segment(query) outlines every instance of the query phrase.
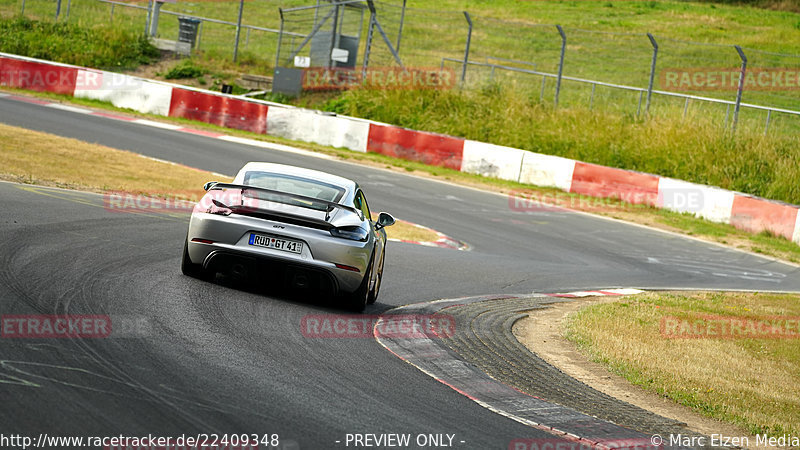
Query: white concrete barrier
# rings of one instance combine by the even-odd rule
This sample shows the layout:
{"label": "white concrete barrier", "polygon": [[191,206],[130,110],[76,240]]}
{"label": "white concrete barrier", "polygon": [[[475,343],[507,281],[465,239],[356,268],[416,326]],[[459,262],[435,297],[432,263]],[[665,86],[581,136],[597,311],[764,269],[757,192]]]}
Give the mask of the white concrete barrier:
{"label": "white concrete barrier", "polygon": [[486,143],[468,140],[465,140],[463,149],[461,171],[464,172],[514,181],[518,181],[520,176],[520,171],[523,157],[525,153],[523,150]]}
{"label": "white concrete barrier", "polygon": [[726,223],[730,222],[734,198],[734,192],[714,187],[696,184],[669,178],[659,178],[657,206],[681,213],[690,213],[714,222]]}
{"label": "white concrete barrier", "polygon": [[798,214],[793,235],[793,242],[800,244],[800,213],[798,213]]}
{"label": "white concrete barrier", "polygon": [[571,188],[575,161],[567,158],[530,152],[525,152],[519,179],[520,182],[545,187],[555,187],[563,190],[569,192]]}
{"label": "white concrete barrier", "polygon": [[315,111],[296,108],[278,107],[271,106],[267,114],[267,134],[273,136],[347,149],[362,152],[366,152],[369,129],[369,121],[345,117],[340,117]]}
{"label": "white concrete barrier", "polygon": [[169,112],[172,93],[172,85],[158,82],[150,81],[122,74],[88,69],[80,69],[78,74],[74,96],[76,97],[107,101],[118,107],[132,109],[139,112],[168,116]]}

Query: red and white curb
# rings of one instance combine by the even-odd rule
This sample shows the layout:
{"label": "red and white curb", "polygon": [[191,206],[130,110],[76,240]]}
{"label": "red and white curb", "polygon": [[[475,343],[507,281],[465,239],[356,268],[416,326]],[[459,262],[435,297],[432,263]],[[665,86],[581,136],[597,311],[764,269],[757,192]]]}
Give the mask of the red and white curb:
{"label": "red and white curb", "polygon": [[[383,319],[379,319],[374,326],[374,337],[379,344],[399,358],[432,378],[487,409],[523,424],[596,449],[605,449],[649,444],[650,436],[530,395],[498,381],[471,364],[457,358],[441,340],[422,333],[411,336],[387,336],[377,332],[383,325]],[[383,316],[418,314],[431,315],[448,308],[482,301],[534,297],[573,298],[595,296],[618,296],[638,294],[645,291],[634,289],[604,289],[600,290],[545,294],[513,295],[491,295],[438,300],[398,307],[386,312]]]}
{"label": "red and white curb", "polygon": [[563,293],[557,293],[543,294],[547,296],[563,298],[578,298],[600,296],[616,296],[633,295],[643,293],[644,291],[637,289],[605,289],[607,290],[578,291]]}

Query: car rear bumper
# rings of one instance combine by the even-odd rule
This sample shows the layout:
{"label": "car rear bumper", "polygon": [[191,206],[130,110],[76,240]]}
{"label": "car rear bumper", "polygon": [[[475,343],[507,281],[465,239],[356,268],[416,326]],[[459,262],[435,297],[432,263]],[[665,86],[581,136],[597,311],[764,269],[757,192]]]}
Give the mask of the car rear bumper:
{"label": "car rear bumper", "polygon": [[[203,213],[194,213],[190,221],[187,250],[192,263],[202,263],[205,268],[221,272],[227,272],[237,264],[246,269],[250,268],[249,275],[256,279],[271,279],[277,281],[278,277],[294,279],[296,286],[303,283],[302,278],[321,285],[330,285],[335,292],[349,293],[357,290],[366,272],[374,243],[354,241],[334,237],[324,230],[310,229],[293,225],[243,216],[220,216]],[[304,242],[301,254],[249,245],[248,238],[251,233],[264,234]],[[192,240],[201,239],[203,243]]]}

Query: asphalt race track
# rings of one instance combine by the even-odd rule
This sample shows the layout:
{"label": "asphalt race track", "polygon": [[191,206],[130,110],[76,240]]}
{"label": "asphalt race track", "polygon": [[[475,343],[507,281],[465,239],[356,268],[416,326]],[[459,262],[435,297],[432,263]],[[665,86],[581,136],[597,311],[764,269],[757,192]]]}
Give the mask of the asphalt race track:
{"label": "asphalt race track", "polygon": [[[513,439],[554,437],[489,411],[395,357],[372,339],[309,339],[300,334],[300,319],[309,314],[342,313],[323,298],[301,301],[275,297],[226,281],[207,283],[180,275],[179,264],[188,218],[158,214],[129,214],[105,210],[100,195],[0,182],[0,314],[99,314],[119,318],[130,327],[114,339],[2,339],[0,357],[0,428],[7,433],[75,436],[120,435],[128,436],[212,433],[277,433],[284,448],[344,448],[347,433],[455,433],[454,448],[507,448]],[[428,226],[470,244],[472,251],[465,252],[389,242],[382,296],[365,313],[377,314],[400,305],[437,299],[488,294],[550,292],[618,287],[659,288],[721,288],[800,291],[798,268],[759,257],[632,225],[565,211],[514,212],[504,196],[333,160],[258,148],[0,98],[0,122],[106,145],[225,174],[233,174],[247,161],[265,161],[297,165],[332,172],[360,181],[373,209]]]}

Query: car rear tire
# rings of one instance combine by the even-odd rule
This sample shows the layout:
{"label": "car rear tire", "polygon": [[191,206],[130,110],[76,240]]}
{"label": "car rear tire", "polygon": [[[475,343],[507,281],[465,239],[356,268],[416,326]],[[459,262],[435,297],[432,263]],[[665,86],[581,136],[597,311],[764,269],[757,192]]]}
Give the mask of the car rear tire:
{"label": "car rear tire", "polygon": [[348,308],[355,312],[362,312],[366,307],[369,302],[370,294],[370,279],[372,278],[374,265],[374,251],[373,253],[368,266],[365,272],[365,275],[358,289],[353,293],[348,296],[347,303]]}
{"label": "car rear tire", "polygon": [[207,281],[211,279],[213,274],[209,271],[203,268],[201,264],[196,264],[192,263],[188,253],[188,237],[184,244],[183,253],[181,263],[181,270],[183,274],[191,277]]}
{"label": "car rear tire", "polygon": [[380,263],[377,268],[376,279],[374,288],[370,292],[367,300],[367,304],[370,305],[375,303],[378,297],[381,285],[384,268],[385,254],[385,247],[381,259]]}

